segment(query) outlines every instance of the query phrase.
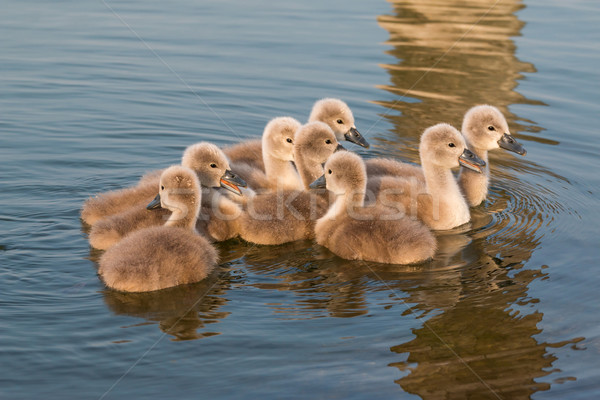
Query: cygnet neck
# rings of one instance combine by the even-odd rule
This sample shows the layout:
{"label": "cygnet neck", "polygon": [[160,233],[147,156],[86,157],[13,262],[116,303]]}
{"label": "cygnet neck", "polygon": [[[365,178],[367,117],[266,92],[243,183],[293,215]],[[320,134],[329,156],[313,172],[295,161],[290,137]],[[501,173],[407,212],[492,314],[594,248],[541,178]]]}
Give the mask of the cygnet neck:
{"label": "cygnet neck", "polygon": [[449,168],[440,166],[422,161],[422,165],[425,177],[427,193],[432,196],[434,204],[444,203],[452,210],[455,215],[469,215],[468,206],[463,196],[458,184]]}
{"label": "cygnet neck", "polygon": [[486,165],[482,169],[482,173],[477,172],[466,168],[462,168],[459,177],[460,186],[470,206],[474,206],[479,204],[486,198],[488,190],[490,172],[488,158],[488,149],[478,148],[470,144],[467,144],[470,150],[481,159],[485,161]]}
{"label": "cygnet neck", "polygon": [[265,173],[269,182],[273,182],[276,189],[302,189],[303,184],[298,173],[290,161],[280,159],[264,153],[263,159],[265,167]]}
{"label": "cygnet neck", "polygon": [[359,183],[352,188],[348,188],[344,193],[336,195],[334,202],[326,214],[323,218],[333,220],[344,213],[347,213],[358,208],[363,208],[366,195],[366,178],[365,181]]}
{"label": "cygnet neck", "polygon": [[218,189],[220,187],[211,187],[201,186],[201,198],[200,205],[203,207],[211,206],[214,202],[219,200],[222,196]]}
{"label": "cygnet neck", "polygon": [[200,206],[200,202],[197,196],[190,196],[188,202],[179,202],[173,205],[169,208],[172,213],[165,225],[172,227],[177,227],[195,230],[196,221],[198,217]]}
{"label": "cygnet neck", "polygon": [[323,173],[323,167],[321,163],[312,161],[308,159],[301,151],[295,151],[295,160],[299,175],[300,175],[304,189],[308,190],[310,184],[320,177]]}

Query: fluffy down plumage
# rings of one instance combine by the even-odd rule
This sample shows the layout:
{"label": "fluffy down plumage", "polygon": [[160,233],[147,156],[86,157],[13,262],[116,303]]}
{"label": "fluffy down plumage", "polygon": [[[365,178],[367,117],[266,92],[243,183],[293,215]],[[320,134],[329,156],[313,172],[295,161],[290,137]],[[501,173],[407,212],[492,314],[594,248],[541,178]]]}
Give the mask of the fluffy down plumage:
{"label": "fluffy down plumage", "polygon": [[218,260],[217,253],[207,240],[185,228],[159,226],[147,228],[134,232],[101,255],[99,273],[107,286],[120,291],[131,292],[141,292],[158,290],[179,285],[197,282],[206,278],[214,268]]}

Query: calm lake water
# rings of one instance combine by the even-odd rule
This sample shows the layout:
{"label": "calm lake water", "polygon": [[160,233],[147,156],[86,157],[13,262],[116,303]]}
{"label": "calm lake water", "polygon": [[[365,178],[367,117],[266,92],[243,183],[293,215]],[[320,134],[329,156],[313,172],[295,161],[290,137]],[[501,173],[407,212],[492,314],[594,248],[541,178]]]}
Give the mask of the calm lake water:
{"label": "calm lake water", "polygon": [[[4,0],[0,20],[0,399],[101,399],[163,398],[284,399],[320,398],[361,399],[420,398],[587,399],[600,397],[599,216],[600,3],[592,1],[505,0],[279,1],[41,1]],[[359,129],[373,145],[369,150],[350,147],[365,157],[390,156],[416,162],[418,140],[423,128],[442,121],[459,126],[464,112],[476,103],[496,104],[507,116],[513,133],[529,151],[525,158],[500,150],[489,155],[493,178],[488,201],[473,210],[471,227],[439,236],[441,250],[431,263],[407,267],[343,261],[309,241],[267,248],[233,240],[219,245],[223,261],[215,278],[199,284],[147,294],[124,294],[107,290],[95,273],[100,253],[89,248],[79,212],[83,200],[92,194],[133,184],[144,172],[176,163],[187,145],[207,139],[223,146],[260,135],[269,118],[286,114],[306,121],[313,101],[326,96],[343,98],[353,109]]]}

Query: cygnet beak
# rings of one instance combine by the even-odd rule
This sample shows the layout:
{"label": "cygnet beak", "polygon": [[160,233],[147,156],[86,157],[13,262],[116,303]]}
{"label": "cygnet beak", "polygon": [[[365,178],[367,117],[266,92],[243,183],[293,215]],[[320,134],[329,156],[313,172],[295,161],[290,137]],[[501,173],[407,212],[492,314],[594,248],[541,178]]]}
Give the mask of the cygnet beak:
{"label": "cygnet beak", "polygon": [[370,146],[368,143],[355,127],[351,127],[344,135],[344,137],[346,140],[356,144],[365,148],[369,148]]}
{"label": "cygnet beak", "polygon": [[309,188],[312,189],[321,189],[326,188],[326,182],[325,175],[323,175],[317,179],[309,185]]}
{"label": "cygnet beak", "polygon": [[487,164],[472,152],[469,149],[465,148],[463,152],[459,158],[459,164],[462,166],[482,174],[482,168]]}
{"label": "cygnet beak", "polygon": [[224,174],[220,179],[220,186],[236,194],[241,196],[242,193],[239,187],[246,187],[247,185],[245,181],[238,176],[234,174],[231,170],[226,170]]}
{"label": "cygnet beak", "polygon": [[339,142],[338,145],[336,148],[334,152],[342,151],[346,151],[346,150]]}
{"label": "cygnet beak", "polygon": [[163,208],[161,206],[161,201],[160,192],[146,207],[147,210],[151,210]]}
{"label": "cygnet beak", "polygon": [[511,135],[505,132],[499,141],[498,140],[498,145],[502,148],[507,150],[512,151],[520,155],[526,155],[526,151],[520,143]]}

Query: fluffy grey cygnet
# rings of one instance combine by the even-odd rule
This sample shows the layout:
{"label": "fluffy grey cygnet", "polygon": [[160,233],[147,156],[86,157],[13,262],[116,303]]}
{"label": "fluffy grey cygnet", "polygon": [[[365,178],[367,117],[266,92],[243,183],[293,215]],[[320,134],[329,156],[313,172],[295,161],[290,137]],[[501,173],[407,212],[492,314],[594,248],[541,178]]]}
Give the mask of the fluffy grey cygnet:
{"label": "fluffy grey cygnet", "polygon": [[[201,211],[202,217],[198,222],[197,228],[203,234],[218,242],[237,236],[237,223],[234,218],[241,213],[238,205],[220,193],[219,188],[225,188],[239,195],[241,192],[239,186],[244,183],[231,170],[227,159],[223,153],[216,145],[206,142],[201,142],[188,147],[183,154],[182,165],[195,171],[201,183],[202,197]],[[133,231],[152,226],[162,225],[170,217],[170,211],[166,209],[154,210],[146,210],[146,206],[151,199],[144,204],[135,206],[121,213],[104,218],[93,225],[89,235],[89,240],[92,247],[99,249],[108,249],[128,234]],[[156,196],[158,184],[157,180],[154,189],[154,196]]]}
{"label": "fluffy grey cygnet", "polygon": [[316,241],[344,259],[372,261],[382,263],[407,264],[421,262],[432,257],[436,249],[436,240],[430,230],[422,223],[381,205],[370,207],[364,206],[367,177],[364,163],[358,155],[348,152],[338,152],[329,158],[324,168],[325,174],[311,185],[316,188],[324,186],[336,196],[336,200],[325,215],[317,221],[315,228]]}
{"label": "fluffy grey cygnet", "polygon": [[218,258],[215,248],[203,237],[197,234],[195,226],[200,207],[201,195],[199,182],[195,172],[188,168],[180,166],[171,166],[164,171],[160,179],[160,191],[156,201],[160,201],[161,207],[169,209],[172,213],[164,226],[152,227],[133,232],[103,254],[99,263],[99,274],[108,287],[124,292],[141,292],[158,290],[179,285],[197,282],[206,278],[216,266]]}

